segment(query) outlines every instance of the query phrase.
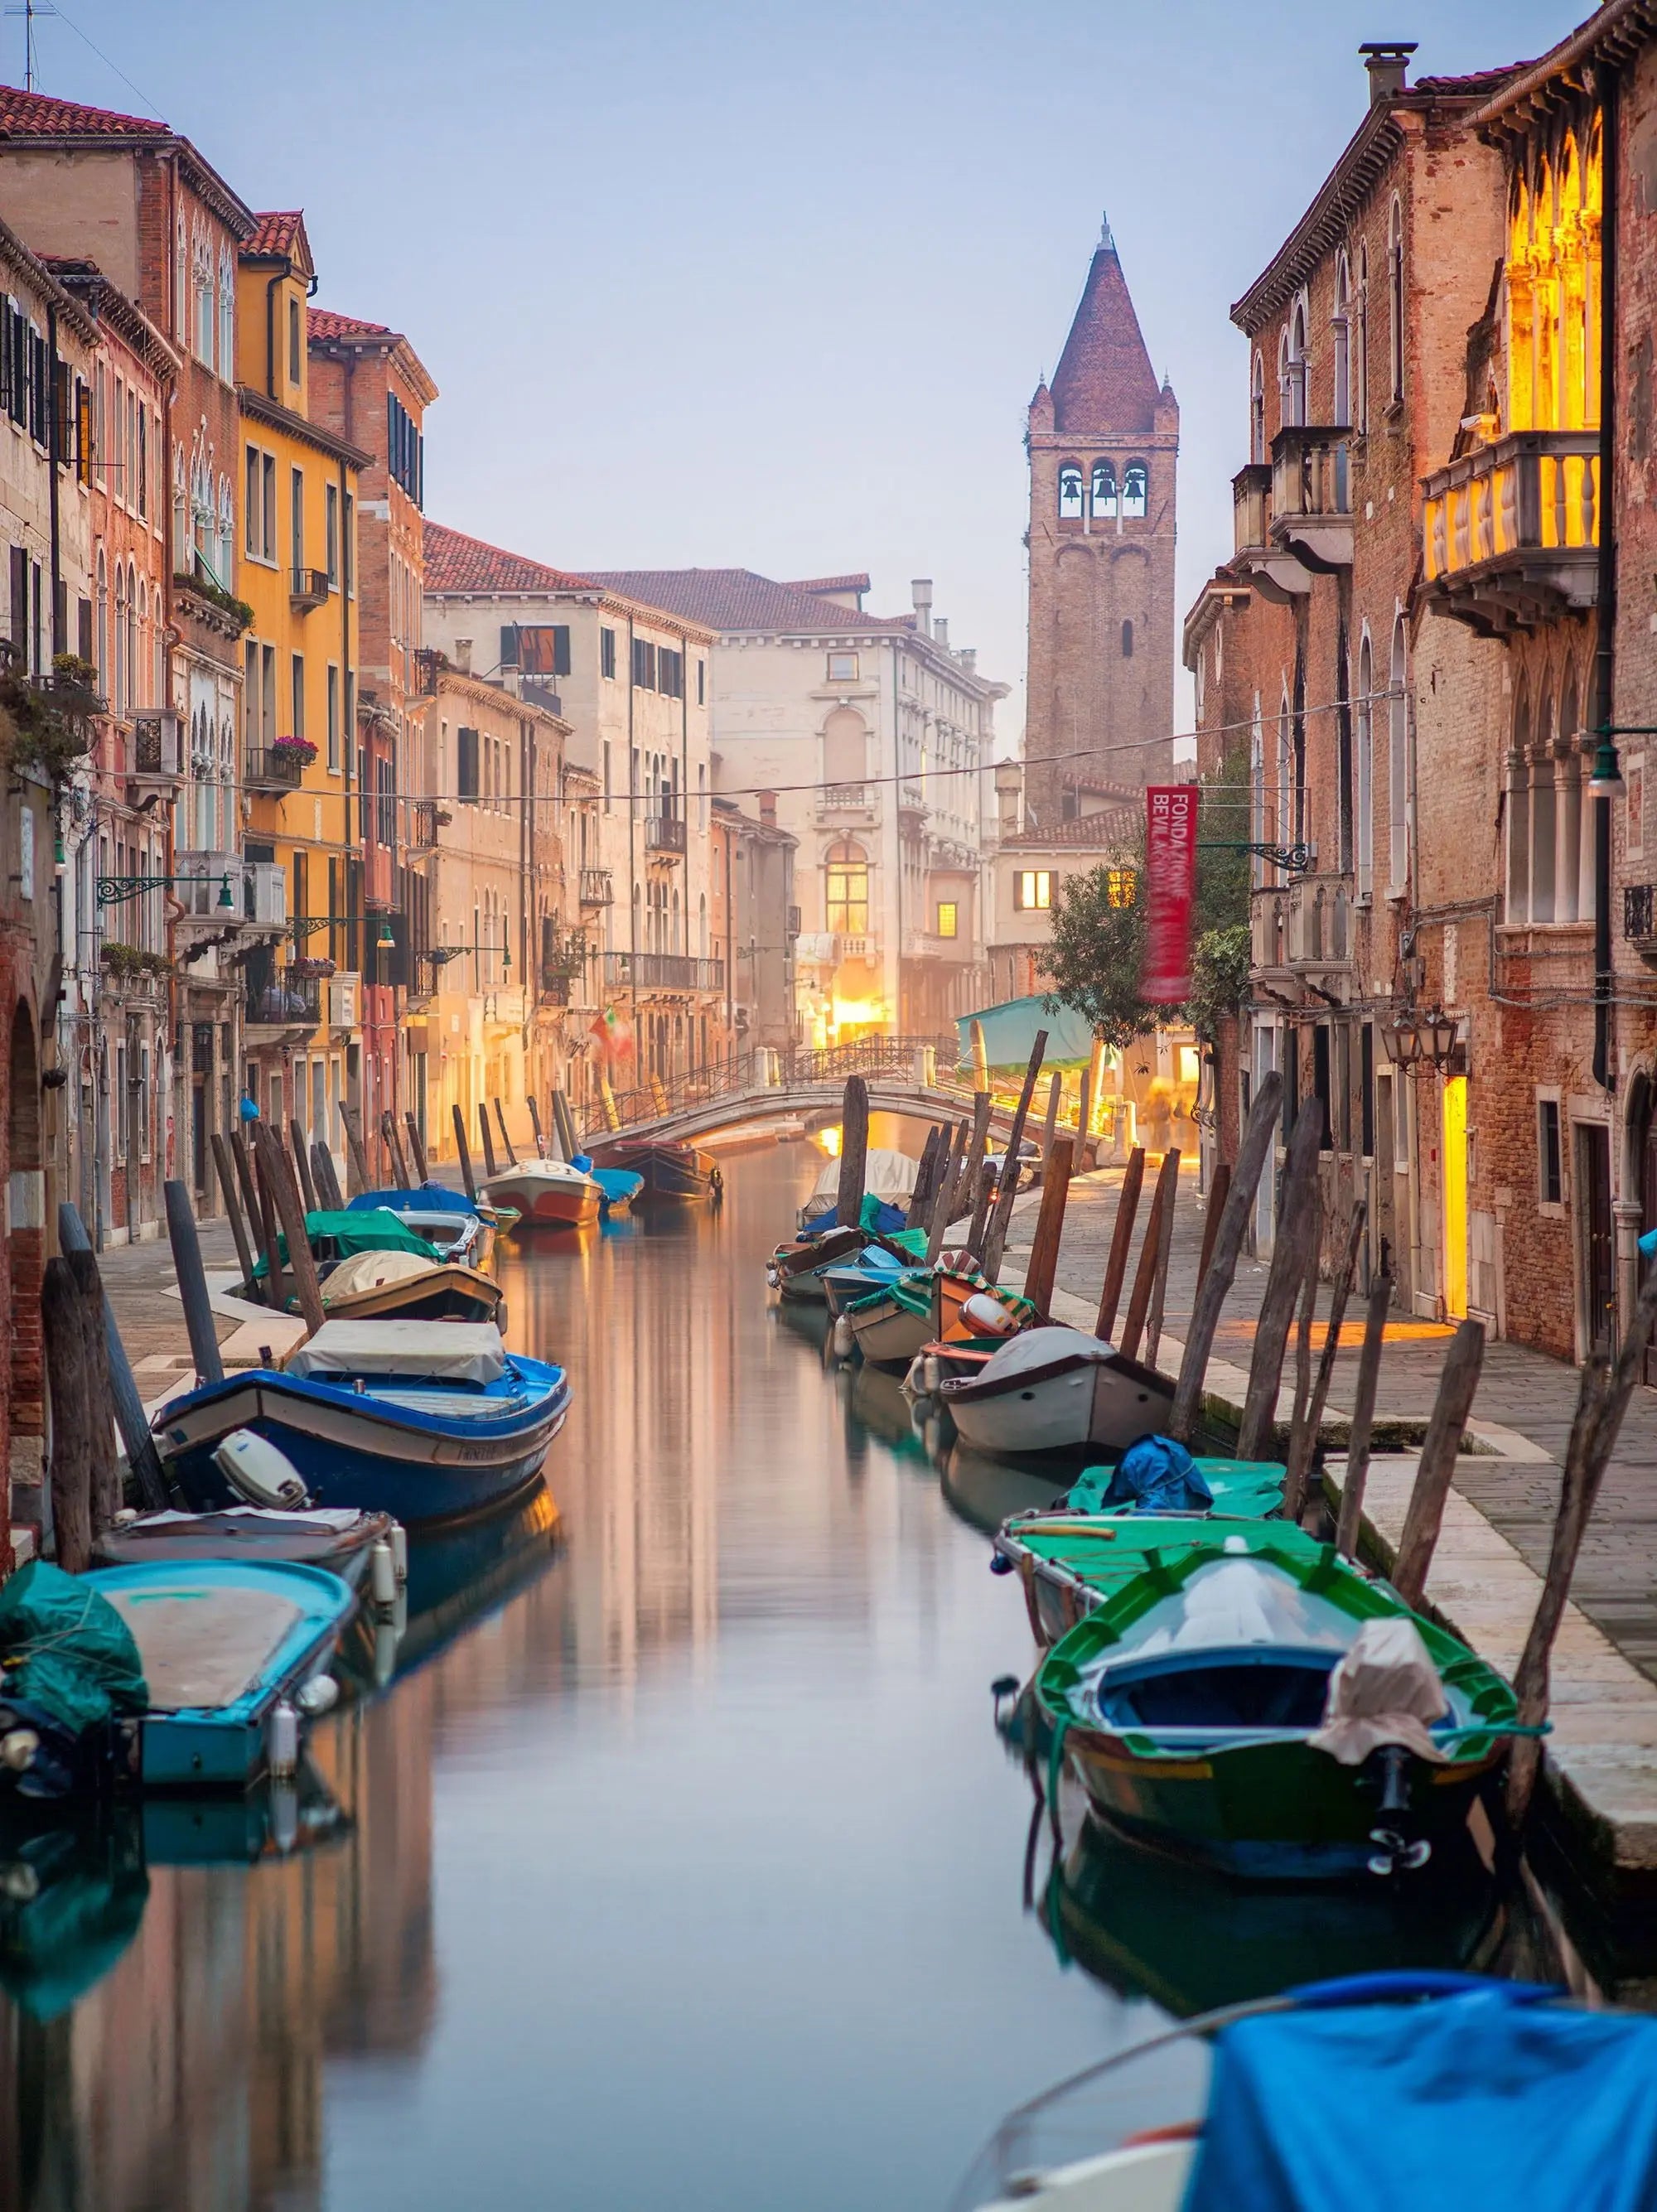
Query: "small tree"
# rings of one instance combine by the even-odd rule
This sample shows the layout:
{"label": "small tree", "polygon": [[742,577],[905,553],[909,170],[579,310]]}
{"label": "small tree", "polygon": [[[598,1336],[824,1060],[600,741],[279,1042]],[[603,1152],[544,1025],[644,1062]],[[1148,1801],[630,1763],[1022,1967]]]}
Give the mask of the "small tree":
{"label": "small tree", "polygon": [[1122,1050],[1147,1027],[1146,1006],[1140,994],[1145,923],[1140,854],[1130,850],[1058,886],[1051,916],[1051,945],[1046,965],[1053,987],[1046,1001],[1051,1011],[1061,1003],[1081,1012],[1099,1039],[1111,1050]]}

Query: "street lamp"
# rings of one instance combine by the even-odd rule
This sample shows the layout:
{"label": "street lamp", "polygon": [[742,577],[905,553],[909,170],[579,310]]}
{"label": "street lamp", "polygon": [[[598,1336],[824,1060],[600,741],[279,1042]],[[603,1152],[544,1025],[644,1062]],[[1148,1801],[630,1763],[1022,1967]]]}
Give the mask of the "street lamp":
{"label": "street lamp", "polygon": [[[122,902],[158,888],[167,888],[177,884],[200,884],[210,880],[209,877],[197,875],[99,877],[96,885],[97,903],[100,908]],[[228,872],[222,874],[215,905],[221,911],[234,911],[235,904]]]}
{"label": "street lamp", "polygon": [[1618,750],[1609,731],[1602,732],[1594,755],[1587,785],[1589,794],[1597,799],[1610,799],[1624,795],[1627,788],[1620,768]]}

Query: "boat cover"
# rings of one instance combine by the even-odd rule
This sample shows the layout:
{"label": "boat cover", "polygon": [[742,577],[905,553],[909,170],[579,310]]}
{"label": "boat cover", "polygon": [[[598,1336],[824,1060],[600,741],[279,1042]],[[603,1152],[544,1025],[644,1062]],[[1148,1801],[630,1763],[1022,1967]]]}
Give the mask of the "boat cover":
{"label": "boat cover", "polygon": [[1447,1702],[1442,1682],[1413,1620],[1403,1615],[1367,1621],[1329,1678],[1322,1725],[1308,1741],[1344,1765],[1358,1765],[1381,1745],[1401,1745],[1423,1759],[1442,1762],[1446,1755],[1433,1741],[1427,1724],[1446,1717]]}
{"label": "boat cover", "polygon": [[321,1380],[361,1376],[394,1376],[439,1382],[494,1382],[507,1371],[507,1356],[500,1332],[495,1324],[391,1318],[329,1321],[287,1358],[286,1371],[292,1376]]}
{"label": "boat cover", "polygon": [[1114,1357],[1111,1346],[1104,1340],[1072,1328],[1055,1326],[1025,1329],[996,1351],[974,1381],[979,1384],[1040,1374],[1061,1363],[1079,1358],[1091,1364],[1102,1364]]}
{"label": "boat cover", "polygon": [[1075,1009],[1036,994],[956,1018],[960,1068],[972,1067],[972,1024],[982,1024],[987,1064],[992,1067],[1026,1067],[1039,1030],[1048,1033],[1042,1066],[1047,1068],[1090,1066],[1095,1041],[1088,1019]]}
{"label": "boat cover", "polygon": [[[402,1250],[416,1252],[433,1261],[441,1257],[434,1246],[415,1232],[395,1214],[384,1207],[372,1210],[312,1211],[306,1214],[307,1237],[313,1247],[327,1241],[339,1259],[368,1250]],[[278,1254],[284,1265],[288,1258],[286,1233],[278,1231]],[[266,1272],[266,1262],[261,1255],[253,1269],[255,1279],[262,1279]]]}
{"label": "boat cover", "polygon": [[325,1305],[335,1299],[393,1282],[404,1281],[437,1270],[443,1263],[428,1260],[419,1253],[400,1250],[369,1250],[355,1254],[333,1268],[321,1286]]}
{"label": "boat cover", "polygon": [[138,1645],[109,1600],[90,1584],[45,1561],[30,1561],[0,1588],[0,1660],[9,1695],[37,1707],[76,1735],[116,1713],[139,1714],[149,1702]]}
{"label": "boat cover", "polygon": [[[886,1198],[910,1197],[915,1188],[920,1162],[910,1155],[891,1148],[877,1147],[868,1150],[865,1159],[865,1191]],[[814,1195],[837,1197],[841,1162],[836,1157],[827,1161],[814,1187]]]}
{"label": "boat cover", "polygon": [[168,1711],[221,1709],[235,1702],[252,1686],[300,1617],[300,1607],[280,1590],[240,1587],[206,1588],[197,1585],[179,1589],[130,1587],[112,1591],[110,1601],[130,1631],[143,1660],[153,1707]]}
{"label": "boat cover", "polygon": [[396,1212],[409,1211],[476,1214],[479,1209],[465,1194],[429,1181],[409,1189],[390,1188],[360,1194],[350,1200],[348,1211],[361,1212],[381,1208]]}
{"label": "boat cover", "polygon": [[1235,1538],[1241,1554],[1207,1562],[1125,1630],[1108,1654],[1108,1664],[1168,1652],[1217,1651],[1266,1646],[1295,1650],[1344,1651],[1358,1632],[1351,1618],[1326,1599],[1302,1588],[1294,1577],[1268,1560],[1246,1556],[1246,1539]]}
{"label": "boat cover", "polygon": [[[1220,2033],[1205,2121],[1183,2212],[1464,2212],[1466,2207],[1523,2206],[1526,2212],[1638,2212],[1657,2203],[1657,2020],[1534,2003],[1530,1992],[1491,1985],[1428,2004],[1345,2006],[1252,2017]],[[1338,2085],[1338,2092],[1308,2094],[1308,2085]]]}
{"label": "boat cover", "polygon": [[[1114,1469],[1089,1468],[1070,1494],[1068,1504],[1071,1510],[1109,1510],[1129,1506],[1150,1514],[1204,1512],[1214,1504],[1214,1492],[1185,1445],[1168,1437],[1159,1435],[1142,1438],[1131,1446]],[[1096,1485],[1108,1473],[1109,1479],[1100,1494]],[[1078,1495],[1091,1483],[1096,1494]]]}

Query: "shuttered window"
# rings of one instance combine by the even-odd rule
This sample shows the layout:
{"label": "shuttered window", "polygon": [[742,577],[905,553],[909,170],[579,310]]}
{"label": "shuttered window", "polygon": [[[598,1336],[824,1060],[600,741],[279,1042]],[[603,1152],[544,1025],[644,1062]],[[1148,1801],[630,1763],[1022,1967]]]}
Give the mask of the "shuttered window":
{"label": "shuttered window", "polygon": [[476,799],[479,795],[479,734],[476,729],[462,726],[457,730],[457,795],[462,799]]}

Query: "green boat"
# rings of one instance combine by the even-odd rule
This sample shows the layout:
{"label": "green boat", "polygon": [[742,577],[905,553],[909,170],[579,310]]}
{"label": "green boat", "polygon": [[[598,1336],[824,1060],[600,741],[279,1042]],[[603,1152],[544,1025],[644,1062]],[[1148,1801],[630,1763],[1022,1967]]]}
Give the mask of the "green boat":
{"label": "green boat", "polygon": [[[1026,1509],[1006,1520],[994,1539],[994,1568],[1020,1576],[1033,1634],[1041,1648],[1048,1649],[1103,1600],[1144,1570],[1148,1552],[1167,1557],[1190,1547],[1212,1546],[1220,1520],[1261,1523],[1281,1507],[1286,1469],[1282,1464],[1201,1456],[1193,1461],[1214,1496],[1207,1513],[1183,1515],[1149,1514],[1131,1510],[1100,1510],[1096,1501],[1103,1494],[1113,1469],[1088,1468],[1060,1505]],[[1324,1547],[1290,1522],[1269,1522],[1272,1538],[1307,1558],[1317,1558]]]}
{"label": "green boat", "polygon": [[1465,1826],[1472,1803],[1520,1729],[1512,1690],[1486,1663],[1337,1554],[1272,1522],[1205,1523],[1205,1540],[1146,1547],[1138,1567],[1050,1650],[1035,1674],[1036,1698],[1053,1727],[1052,1786],[1066,1759],[1096,1813],[1127,1836],[1251,1880],[1317,1880],[1416,1868]]}

